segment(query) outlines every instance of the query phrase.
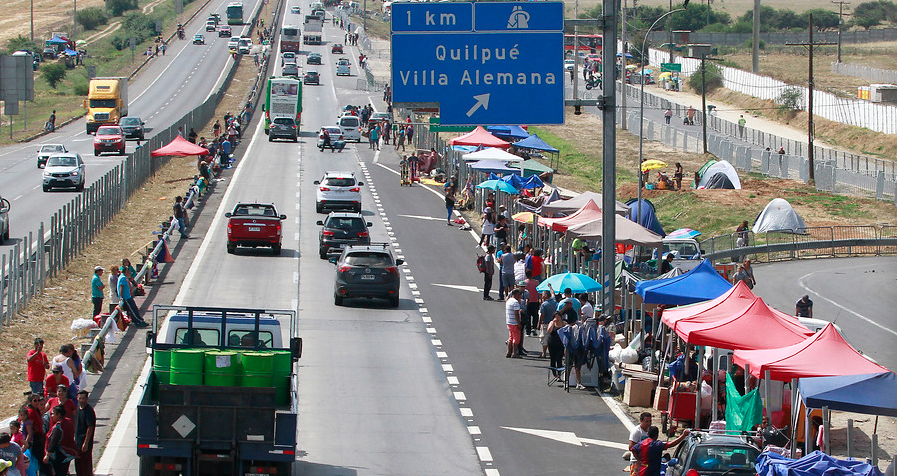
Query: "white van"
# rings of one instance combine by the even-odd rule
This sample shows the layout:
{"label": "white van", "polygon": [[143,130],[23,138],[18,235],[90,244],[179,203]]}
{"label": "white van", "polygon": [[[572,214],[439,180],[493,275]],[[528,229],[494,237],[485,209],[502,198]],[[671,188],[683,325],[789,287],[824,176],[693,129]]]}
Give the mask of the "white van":
{"label": "white van", "polygon": [[337,124],[341,130],[342,134],[344,140],[349,141],[353,140],[360,143],[361,139],[361,129],[360,131],[361,123],[360,118],[352,115],[343,115],[338,120]]}

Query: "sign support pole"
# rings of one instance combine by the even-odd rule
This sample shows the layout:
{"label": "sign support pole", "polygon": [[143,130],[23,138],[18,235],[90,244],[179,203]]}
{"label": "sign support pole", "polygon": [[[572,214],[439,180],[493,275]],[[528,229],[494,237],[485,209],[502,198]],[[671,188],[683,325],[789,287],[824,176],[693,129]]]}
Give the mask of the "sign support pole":
{"label": "sign support pole", "polygon": [[616,125],[615,121],[616,107],[616,82],[617,22],[618,0],[603,0],[602,7],[602,52],[603,72],[602,91],[603,95],[601,108],[602,112],[602,197],[601,282],[603,293],[602,313],[606,316],[614,316],[615,251],[616,167],[615,147],[616,143]]}

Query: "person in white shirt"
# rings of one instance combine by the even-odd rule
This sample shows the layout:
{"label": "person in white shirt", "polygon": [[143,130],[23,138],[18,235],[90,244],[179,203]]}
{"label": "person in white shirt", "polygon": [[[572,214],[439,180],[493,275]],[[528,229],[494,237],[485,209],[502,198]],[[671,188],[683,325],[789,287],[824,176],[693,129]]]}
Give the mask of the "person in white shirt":
{"label": "person in white shirt", "polygon": [[647,438],[647,432],[651,425],[652,421],[652,415],[648,412],[644,412],[640,414],[639,423],[630,433],[628,444],[630,455],[630,470],[632,475],[634,476],[638,474],[638,459],[632,451],[633,446]]}
{"label": "person in white shirt", "polygon": [[581,320],[585,321],[587,319],[594,317],[594,308],[592,304],[588,300],[588,295],[585,293],[581,293],[579,296],[579,300],[581,304],[580,312]]}
{"label": "person in white shirt", "polygon": [[508,299],[506,301],[506,323],[509,335],[507,343],[507,351],[506,358],[521,358],[518,351],[521,335],[519,325],[521,321],[520,318],[521,311],[520,300],[522,293],[521,288],[515,288],[510,291]]}

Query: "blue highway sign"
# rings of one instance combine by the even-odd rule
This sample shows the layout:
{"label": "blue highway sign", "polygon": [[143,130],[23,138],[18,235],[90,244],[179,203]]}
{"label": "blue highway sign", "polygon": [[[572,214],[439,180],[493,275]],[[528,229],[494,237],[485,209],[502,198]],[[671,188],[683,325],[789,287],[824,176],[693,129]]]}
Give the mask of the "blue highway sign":
{"label": "blue highway sign", "polygon": [[562,2],[412,3],[393,3],[392,68],[393,101],[398,102],[439,102],[441,123],[447,125],[470,124],[558,124],[564,121],[563,18]]}

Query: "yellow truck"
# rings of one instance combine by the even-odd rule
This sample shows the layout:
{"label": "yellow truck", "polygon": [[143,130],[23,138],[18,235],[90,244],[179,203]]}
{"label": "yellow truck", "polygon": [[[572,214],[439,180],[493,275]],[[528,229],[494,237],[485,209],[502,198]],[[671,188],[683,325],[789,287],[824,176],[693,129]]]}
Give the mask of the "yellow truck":
{"label": "yellow truck", "polygon": [[86,122],[86,130],[88,134],[95,133],[99,126],[106,124],[118,124],[120,118],[128,115],[128,77],[98,77],[90,80],[89,85],[88,99],[83,102],[83,107],[87,109]]}

